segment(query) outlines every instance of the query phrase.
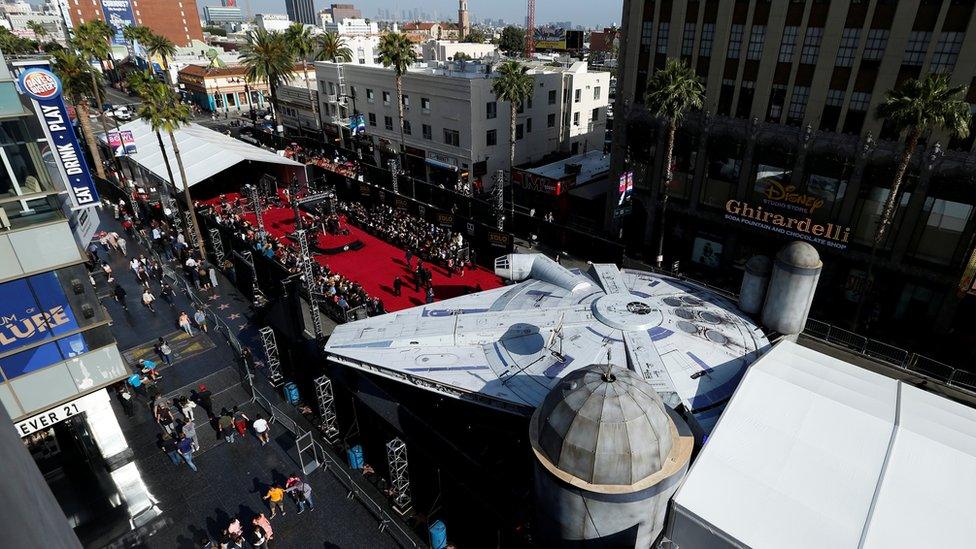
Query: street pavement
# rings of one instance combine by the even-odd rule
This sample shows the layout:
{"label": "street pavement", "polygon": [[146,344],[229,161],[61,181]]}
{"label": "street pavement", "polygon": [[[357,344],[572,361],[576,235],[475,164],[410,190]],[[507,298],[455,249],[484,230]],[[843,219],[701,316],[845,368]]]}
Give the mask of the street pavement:
{"label": "street pavement", "polygon": [[[93,534],[83,542],[89,547],[128,547],[191,548],[203,532],[216,539],[234,515],[248,526],[251,517],[268,509],[262,498],[271,483],[283,482],[288,475],[301,471],[294,437],[279,424],[272,424],[272,442],[263,448],[252,434],[232,444],[218,437],[201,408],[197,407],[194,421],[201,449],[192,456],[199,471],[193,472],[185,464],[173,465],[168,456],[157,447],[161,433],[142,397],[132,417],[127,417],[116,398],[112,402],[139,471],[161,515],[148,524],[112,540],[109,534]],[[237,405],[252,419],[261,412],[241,382],[236,355],[221,334],[195,332],[192,337],[178,330],[177,317],[181,310],[192,314],[192,304],[180,291],[171,305],[158,298],[154,313],[141,304],[141,286],[127,264],[133,253],[144,253],[136,242],[128,242],[128,259],[115,252],[106,254],[118,282],[127,290],[128,311],[111,297],[104,275],[96,276],[96,288],[113,320],[113,333],[126,359],[153,356],[152,343],[160,336],[166,337],[174,349],[174,365],[160,364],[159,392],[168,398],[188,394],[203,382],[212,391],[215,411]],[[359,501],[346,499],[347,489],[331,474],[320,468],[309,476],[316,508],[299,516],[294,504],[286,502],[287,515],[274,518],[275,547],[396,547],[394,540],[378,528],[379,523]],[[259,363],[263,355],[256,340],[257,326],[251,324],[249,303],[224,278],[213,292],[200,292],[212,311],[221,317],[245,345],[250,345]],[[106,214],[101,229],[123,232],[116,222]],[[153,293],[159,297],[159,283],[151,282]],[[288,406],[279,400],[275,406]]]}

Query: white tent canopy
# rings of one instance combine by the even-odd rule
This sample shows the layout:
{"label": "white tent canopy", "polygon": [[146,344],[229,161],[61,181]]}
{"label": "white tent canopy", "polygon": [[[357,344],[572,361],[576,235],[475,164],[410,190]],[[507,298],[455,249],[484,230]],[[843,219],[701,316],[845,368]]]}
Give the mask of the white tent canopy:
{"label": "white tent canopy", "polygon": [[976,410],[950,400],[784,340],[751,366],[676,496],[667,535],[681,549],[725,547],[776,548],[829,548],[972,547],[976,536],[976,523],[968,515],[976,506]]}
{"label": "white tent canopy", "polygon": [[[175,135],[189,183],[191,187],[243,161],[251,161],[278,164],[305,168],[303,164],[199,125],[192,123],[177,130]],[[121,125],[120,129],[132,131],[137,149],[137,153],[129,155],[132,160],[164,181],[169,179],[158,140],[150,125],[140,119]],[[166,153],[169,158],[177,189],[183,190],[181,178],[169,135],[163,132],[162,137]],[[106,143],[105,134],[99,134],[100,142]],[[299,178],[305,178],[303,170]]]}

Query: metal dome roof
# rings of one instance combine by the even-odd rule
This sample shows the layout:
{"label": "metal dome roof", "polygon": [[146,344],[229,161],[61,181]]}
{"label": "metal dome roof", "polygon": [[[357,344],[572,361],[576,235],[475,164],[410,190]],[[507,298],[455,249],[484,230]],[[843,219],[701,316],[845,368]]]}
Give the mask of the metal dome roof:
{"label": "metal dome roof", "polygon": [[660,471],[671,453],[676,433],[676,429],[661,400],[652,387],[637,374],[624,368],[595,365],[572,372],[564,377],[549,394],[533,416],[530,436],[538,453],[552,465],[585,484],[633,486]]}
{"label": "metal dome roof", "polygon": [[816,269],[822,267],[822,263],[818,251],[809,243],[801,241],[793,241],[779,251],[776,257],[778,261],[790,266],[808,269]]}

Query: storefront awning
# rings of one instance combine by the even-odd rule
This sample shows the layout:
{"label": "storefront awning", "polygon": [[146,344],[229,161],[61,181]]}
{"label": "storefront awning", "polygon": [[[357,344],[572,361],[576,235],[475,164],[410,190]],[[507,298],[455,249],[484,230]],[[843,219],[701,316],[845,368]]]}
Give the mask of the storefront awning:
{"label": "storefront awning", "polygon": [[[177,130],[175,135],[190,187],[207,179],[243,161],[263,162],[298,167],[305,167],[300,163],[277,154],[199,125],[192,123]],[[133,161],[162,180],[170,181],[157,138],[150,125],[140,119],[121,125],[120,130],[133,132],[137,152],[128,156]],[[169,136],[163,132],[163,140],[165,151],[170,161],[177,189],[182,190],[183,186]],[[99,141],[106,143],[105,133],[99,135]]]}

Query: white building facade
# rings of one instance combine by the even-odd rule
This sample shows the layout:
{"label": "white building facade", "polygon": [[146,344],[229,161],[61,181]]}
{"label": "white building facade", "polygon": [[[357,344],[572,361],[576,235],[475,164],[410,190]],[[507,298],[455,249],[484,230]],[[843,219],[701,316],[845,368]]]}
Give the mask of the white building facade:
{"label": "white building facade", "polygon": [[337,22],[327,21],[323,19],[320,24],[324,31],[329,32],[334,32],[343,37],[377,35],[379,32],[378,24],[365,19],[353,18],[347,18]]}
{"label": "white building facade", "polygon": [[257,14],[255,17],[255,22],[258,28],[262,29],[268,32],[284,32],[290,26],[291,22],[285,14]]}
{"label": "white building facade", "polygon": [[[460,181],[481,188],[491,188],[496,170],[508,170],[510,123],[510,104],[498,100],[491,90],[492,76],[491,65],[467,62],[413,67],[403,77],[405,116],[405,170],[414,176],[447,186]],[[516,165],[540,162],[555,153],[572,154],[603,148],[609,88],[609,73],[589,73],[584,62],[563,68],[534,65],[529,69],[534,81],[534,92],[516,116]],[[394,157],[400,138],[394,78],[391,70],[378,66],[316,62],[316,73],[324,132],[351,144],[348,128],[350,116],[361,113],[366,124],[365,137],[383,164]]]}
{"label": "white building facade", "polygon": [[499,50],[496,44],[473,43],[439,40],[429,40],[421,44],[421,57],[424,62],[450,61],[455,60],[458,54],[462,54],[468,58],[474,60],[478,60],[495,57]]}

